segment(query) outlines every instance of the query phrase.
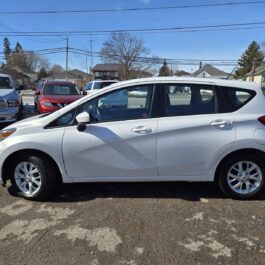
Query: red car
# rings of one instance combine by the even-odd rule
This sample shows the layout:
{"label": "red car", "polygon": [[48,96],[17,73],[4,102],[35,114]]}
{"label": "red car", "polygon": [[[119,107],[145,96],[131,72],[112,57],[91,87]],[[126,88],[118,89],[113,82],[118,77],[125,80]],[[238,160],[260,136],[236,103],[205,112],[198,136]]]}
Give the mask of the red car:
{"label": "red car", "polygon": [[46,81],[42,86],[36,93],[35,97],[37,98],[37,109],[39,113],[42,113],[53,112],[73,102],[82,97],[82,96],[79,91],[75,84],[72,83],[67,81]]}

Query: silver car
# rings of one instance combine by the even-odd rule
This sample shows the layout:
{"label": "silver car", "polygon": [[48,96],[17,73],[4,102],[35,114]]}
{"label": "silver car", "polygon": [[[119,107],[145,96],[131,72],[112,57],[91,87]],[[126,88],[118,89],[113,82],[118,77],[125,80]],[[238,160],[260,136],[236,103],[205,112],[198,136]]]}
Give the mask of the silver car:
{"label": "silver car", "polygon": [[17,121],[21,117],[23,105],[22,102],[22,97],[20,93],[16,90],[14,81],[13,80],[11,76],[7,75],[0,74],[0,123],[4,123]]}

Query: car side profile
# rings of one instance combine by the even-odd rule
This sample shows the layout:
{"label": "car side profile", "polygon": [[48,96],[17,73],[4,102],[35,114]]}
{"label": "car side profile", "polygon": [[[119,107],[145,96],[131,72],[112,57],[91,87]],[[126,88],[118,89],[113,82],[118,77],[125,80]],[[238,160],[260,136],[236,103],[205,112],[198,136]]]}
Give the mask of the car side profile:
{"label": "car side profile", "polygon": [[56,81],[52,80],[54,81],[46,81],[40,84],[37,91],[35,93],[35,105],[39,113],[46,113],[53,112],[71,103],[76,100],[81,98],[82,96],[80,92],[74,83],[67,81]]}
{"label": "car side profile", "polygon": [[[265,97],[261,88],[253,83],[226,80],[191,78],[160,77],[156,78],[138,79],[118,83],[84,97],[53,113],[30,118],[11,125],[0,132],[0,179],[3,184],[10,179],[15,192],[22,197],[37,200],[46,198],[52,194],[58,182],[68,183],[85,182],[132,182],[155,181],[213,181],[218,184],[223,193],[233,198],[242,199],[252,198],[264,191],[265,169]],[[118,105],[115,99],[121,92],[125,98]]]}

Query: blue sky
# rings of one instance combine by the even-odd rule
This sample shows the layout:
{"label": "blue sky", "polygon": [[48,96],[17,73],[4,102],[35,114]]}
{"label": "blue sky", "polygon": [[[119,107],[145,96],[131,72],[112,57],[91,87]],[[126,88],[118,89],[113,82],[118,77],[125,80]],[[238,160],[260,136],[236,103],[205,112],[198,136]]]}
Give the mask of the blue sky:
{"label": "blue sky", "polygon": [[[1,15],[0,26],[0,31],[8,31],[12,30],[21,31],[53,31],[88,30],[102,30],[148,28],[155,28],[222,24],[255,22],[265,21],[264,13],[265,9],[265,4],[217,7],[211,7],[184,9],[131,12],[67,14]],[[256,40],[259,44],[265,40],[265,28],[248,30],[228,31],[183,33],[175,32],[140,34],[144,40],[146,47],[150,49],[151,54],[164,58],[221,59],[238,59],[251,41]],[[54,10],[72,10],[114,8],[147,7],[153,7],[234,2],[241,2],[234,0],[113,0],[103,0],[97,1],[93,0],[48,0],[44,1],[28,0],[12,0],[1,3],[1,11],[31,11]],[[19,41],[24,49],[33,50],[61,47],[65,45],[64,37],[9,37],[12,45]],[[77,48],[90,49],[90,36],[69,36],[69,46]],[[85,56],[70,54],[69,63],[70,67],[85,69]],[[98,52],[107,36],[93,36],[93,50]],[[65,64],[65,54],[60,54],[48,56],[52,63]],[[183,69],[194,72],[199,66],[187,66],[175,65],[174,68]],[[218,67],[224,70],[230,71],[232,67]],[[94,58],[94,64],[101,60]]]}

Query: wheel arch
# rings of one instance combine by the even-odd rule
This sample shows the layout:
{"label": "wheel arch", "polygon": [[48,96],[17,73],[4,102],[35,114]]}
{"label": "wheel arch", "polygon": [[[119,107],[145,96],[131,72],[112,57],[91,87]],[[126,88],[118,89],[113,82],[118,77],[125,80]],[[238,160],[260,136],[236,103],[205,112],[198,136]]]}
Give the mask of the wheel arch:
{"label": "wheel arch", "polygon": [[220,169],[221,167],[227,160],[236,155],[243,154],[253,154],[261,156],[265,164],[265,152],[261,151],[261,150],[249,148],[244,148],[246,149],[240,149],[232,152],[228,154],[224,157],[222,159],[219,163],[215,171],[214,178],[214,182],[217,182],[219,174]]}
{"label": "wheel arch", "polygon": [[56,171],[57,174],[56,175],[58,179],[58,181],[62,182],[62,173],[60,167],[57,163],[50,155],[45,152],[35,149],[21,149],[23,150],[19,150],[9,155],[5,160],[2,167],[2,177],[4,184],[9,178],[10,180],[10,165],[15,158],[23,156],[27,154],[35,155],[39,157],[47,159],[49,161]]}

